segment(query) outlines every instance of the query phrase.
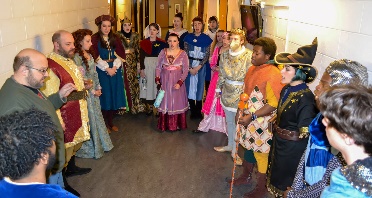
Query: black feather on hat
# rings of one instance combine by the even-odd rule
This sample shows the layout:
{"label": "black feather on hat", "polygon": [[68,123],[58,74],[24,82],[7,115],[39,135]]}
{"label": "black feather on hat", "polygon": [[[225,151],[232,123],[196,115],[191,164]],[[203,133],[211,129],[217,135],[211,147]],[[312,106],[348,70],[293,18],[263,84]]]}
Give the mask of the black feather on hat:
{"label": "black feather on hat", "polygon": [[315,58],[317,49],[317,38],[315,38],[312,43],[311,45],[306,45],[299,48],[298,49],[296,53],[292,54],[284,52],[282,53],[278,53],[274,58],[274,62],[275,60],[276,64],[289,65],[302,70],[306,75],[306,79],[305,81],[306,83],[310,83],[314,81],[317,75],[317,71],[315,67],[312,64]]}

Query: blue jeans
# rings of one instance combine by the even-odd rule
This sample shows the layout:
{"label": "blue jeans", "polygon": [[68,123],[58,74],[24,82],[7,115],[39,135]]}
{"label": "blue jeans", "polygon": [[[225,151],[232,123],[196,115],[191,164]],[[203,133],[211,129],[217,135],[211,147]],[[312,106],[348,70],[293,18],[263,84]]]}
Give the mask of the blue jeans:
{"label": "blue jeans", "polygon": [[50,175],[48,179],[47,178],[47,183],[50,184],[55,184],[61,186],[63,188],[64,188],[64,184],[63,179],[62,172],[57,172],[57,173]]}

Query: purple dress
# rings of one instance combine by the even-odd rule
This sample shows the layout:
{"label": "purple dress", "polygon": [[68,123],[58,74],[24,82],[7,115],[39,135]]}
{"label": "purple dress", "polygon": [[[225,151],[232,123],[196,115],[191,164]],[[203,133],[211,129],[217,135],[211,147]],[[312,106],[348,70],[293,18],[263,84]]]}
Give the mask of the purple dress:
{"label": "purple dress", "polygon": [[[188,57],[185,51],[181,50],[175,57],[173,56],[167,55],[167,49],[163,49],[160,53],[158,57],[158,63],[156,69],[156,77],[160,77],[161,86],[165,93],[164,97],[162,101],[158,110],[161,113],[159,118],[158,127],[160,129],[163,131],[168,129],[172,131],[186,128],[186,112],[188,109],[188,102],[185,85],[183,83],[186,78],[188,74],[189,66],[189,62]],[[174,87],[177,83],[181,85],[179,89],[175,89]]]}

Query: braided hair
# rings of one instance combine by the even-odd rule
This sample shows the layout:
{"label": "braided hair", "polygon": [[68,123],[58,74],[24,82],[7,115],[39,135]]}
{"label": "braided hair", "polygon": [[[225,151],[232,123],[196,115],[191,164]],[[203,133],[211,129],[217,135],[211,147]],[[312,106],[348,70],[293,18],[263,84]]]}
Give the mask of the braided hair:
{"label": "braided hair", "polygon": [[54,133],[57,129],[50,116],[45,112],[31,108],[32,109],[12,113],[12,114],[0,117],[0,165],[0,178],[7,177],[13,180],[17,180],[26,177],[33,169],[35,165],[39,164],[42,154],[47,154],[51,155],[51,148],[55,140]]}

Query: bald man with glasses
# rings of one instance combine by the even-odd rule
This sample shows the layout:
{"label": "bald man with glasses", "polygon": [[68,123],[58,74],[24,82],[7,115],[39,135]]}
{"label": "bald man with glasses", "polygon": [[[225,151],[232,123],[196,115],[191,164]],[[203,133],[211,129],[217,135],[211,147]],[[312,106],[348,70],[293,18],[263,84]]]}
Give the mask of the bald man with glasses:
{"label": "bald man with glasses", "polygon": [[65,85],[56,93],[52,94],[48,97],[39,90],[44,84],[45,79],[48,77],[48,62],[45,55],[33,49],[23,49],[18,53],[14,59],[13,68],[15,74],[8,78],[0,90],[0,116],[5,116],[17,111],[28,110],[32,107],[45,112],[51,117],[58,130],[55,133],[57,151],[56,152],[56,162],[51,172],[48,180],[50,184],[57,184],[64,188],[62,176],[62,172],[65,162],[65,152],[63,128],[55,111],[58,109],[66,102],[66,97],[77,88],[71,83]]}

